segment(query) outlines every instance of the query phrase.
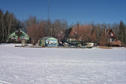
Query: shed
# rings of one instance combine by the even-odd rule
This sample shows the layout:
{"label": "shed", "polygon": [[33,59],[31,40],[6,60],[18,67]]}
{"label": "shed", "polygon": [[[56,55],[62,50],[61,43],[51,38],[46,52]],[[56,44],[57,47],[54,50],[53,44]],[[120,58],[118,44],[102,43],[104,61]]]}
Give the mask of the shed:
{"label": "shed", "polygon": [[41,38],[39,42],[39,46],[46,47],[57,47],[58,45],[58,40],[56,38],[52,37],[45,37]]}

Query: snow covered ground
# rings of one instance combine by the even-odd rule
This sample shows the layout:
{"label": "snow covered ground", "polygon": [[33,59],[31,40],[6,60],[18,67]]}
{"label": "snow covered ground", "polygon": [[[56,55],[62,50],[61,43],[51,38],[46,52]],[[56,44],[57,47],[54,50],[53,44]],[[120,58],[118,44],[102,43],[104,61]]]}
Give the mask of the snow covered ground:
{"label": "snow covered ground", "polygon": [[15,48],[13,44],[4,44],[0,45],[0,84],[126,84],[126,48],[122,48],[104,49],[97,48],[87,49],[73,49],[65,48],[67,49],[61,48],[22,48],[16,47]]}

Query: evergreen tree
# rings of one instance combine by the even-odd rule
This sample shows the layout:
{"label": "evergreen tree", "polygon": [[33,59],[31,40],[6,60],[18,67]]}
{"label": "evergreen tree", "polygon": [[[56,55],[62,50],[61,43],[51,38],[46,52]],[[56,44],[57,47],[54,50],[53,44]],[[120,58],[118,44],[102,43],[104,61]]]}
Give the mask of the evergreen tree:
{"label": "evergreen tree", "polygon": [[3,35],[4,31],[3,24],[4,24],[3,17],[4,15],[2,10],[0,10],[0,42],[4,41],[3,40]]}
{"label": "evergreen tree", "polygon": [[121,20],[119,27],[119,33],[118,37],[120,41],[121,39],[121,43],[122,41],[125,45],[126,43],[126,28],[123,22]]}
{"label": "evergreen tree", "polygon": [[10,13],[9,13],[7,10],[4,14],[3,11],[0,10],[0,42],[6,42],[8,38],[8,36],[18,28],[19,28],[19,21],[15,18],[14,14]]}

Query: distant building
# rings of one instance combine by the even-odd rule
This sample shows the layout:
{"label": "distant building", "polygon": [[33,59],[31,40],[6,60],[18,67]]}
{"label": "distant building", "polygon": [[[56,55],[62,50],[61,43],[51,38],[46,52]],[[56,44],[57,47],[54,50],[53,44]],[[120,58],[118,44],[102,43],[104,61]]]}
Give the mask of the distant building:
{"label": "distant building", "polygon": [[105,31],[107,35],[106,34],[108,41],[108,45],[113,46],[121,46],[121,41],[117,39],[116,35],[115,34],[112,30],[113,29],[107,29],[109,30]]}
{"label": "distant building", "polygon": [[57,47],[58,45],[58,40],[56,38],[52,37],[45,37],[39,40],[39,46],[46,47]]}
{"label": "distant building", "polygon": [[28,41],[29,40],[29,36],[24,32],[22,30],[18,30],[9,35],[8,40],[10,42],[21,42],[23,40]]}

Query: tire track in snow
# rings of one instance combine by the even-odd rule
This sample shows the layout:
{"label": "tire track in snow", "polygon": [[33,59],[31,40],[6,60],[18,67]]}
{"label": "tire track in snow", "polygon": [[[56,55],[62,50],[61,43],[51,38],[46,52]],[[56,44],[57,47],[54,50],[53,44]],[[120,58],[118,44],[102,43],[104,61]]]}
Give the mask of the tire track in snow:
{"label": "tire track in snow", "polygon": [[0,80],[0,84],[11,84],[11,83],[4,81]]}

